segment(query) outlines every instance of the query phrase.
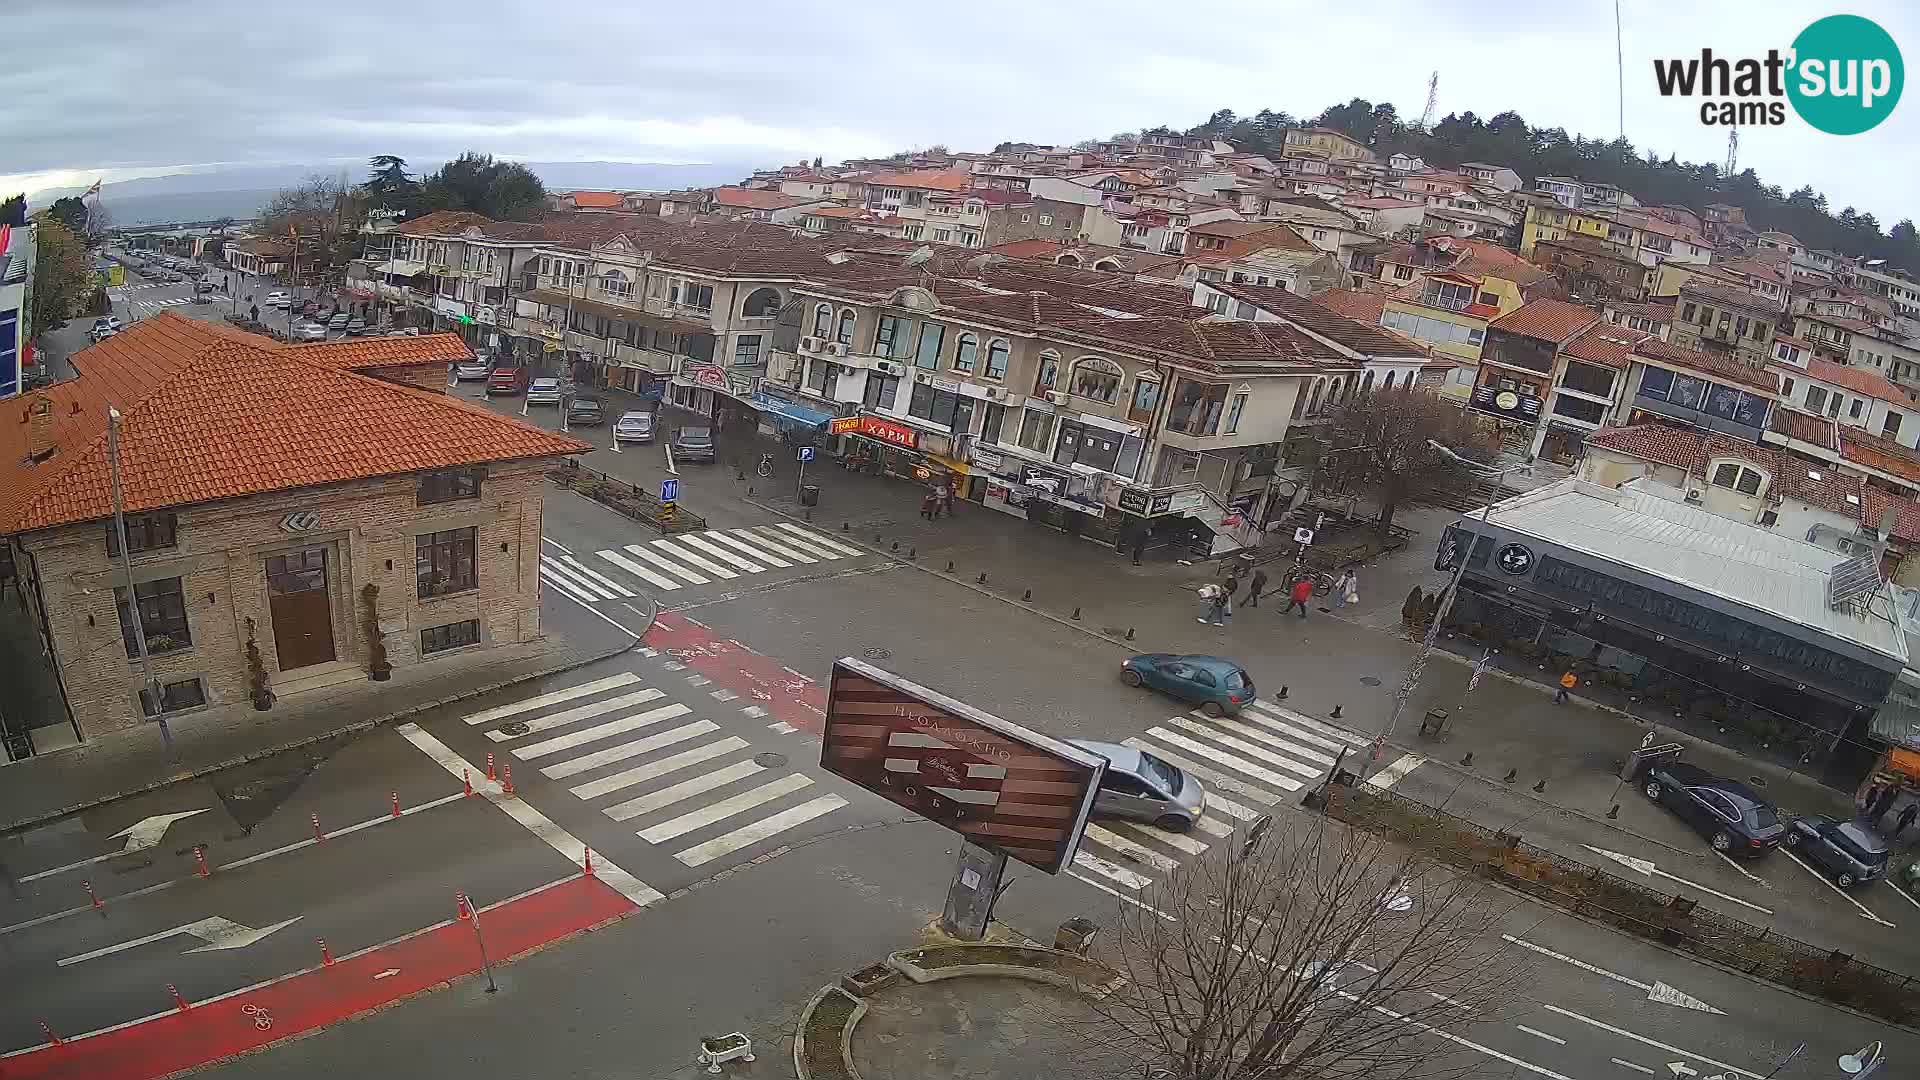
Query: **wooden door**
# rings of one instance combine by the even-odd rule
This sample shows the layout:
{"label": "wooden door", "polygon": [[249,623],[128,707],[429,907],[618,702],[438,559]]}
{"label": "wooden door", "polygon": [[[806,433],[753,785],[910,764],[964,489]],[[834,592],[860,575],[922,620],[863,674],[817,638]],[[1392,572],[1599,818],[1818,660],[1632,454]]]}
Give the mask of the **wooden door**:
{"label": "wooden door", "polygon": [[267,559],[267,576],[270,611],[280,669],[284,671],[333,661],[336,657],[327,580],[327,548],[315,547]]}

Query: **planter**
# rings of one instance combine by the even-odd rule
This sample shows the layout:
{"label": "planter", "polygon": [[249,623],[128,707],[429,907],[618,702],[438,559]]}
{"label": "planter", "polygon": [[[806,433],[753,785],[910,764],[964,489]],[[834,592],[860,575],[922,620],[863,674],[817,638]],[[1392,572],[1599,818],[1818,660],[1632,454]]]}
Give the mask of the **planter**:
{"label": "planter", "polygon": [[391,677],[391,668],[385,667],[380,668],[374,668],[369,671],[369,678],[375,682],[383,682],[388,681]]}
{"label": "planter", "polygon": [[252,692],[251,697],[252,707],[257,711],[269,711],[276,700],[271,691],[261,690]]}
{"label": "planter", "polygon": [[700,1043],[700,1051],[697,1059],[700,1064],[706,1065],[708,1073],[721,1073],[720,1063],[735,1060],[750,1062],[755,1061],[750,1040],[743,1033],[735,1032],[722,1035],[703,1037]]}

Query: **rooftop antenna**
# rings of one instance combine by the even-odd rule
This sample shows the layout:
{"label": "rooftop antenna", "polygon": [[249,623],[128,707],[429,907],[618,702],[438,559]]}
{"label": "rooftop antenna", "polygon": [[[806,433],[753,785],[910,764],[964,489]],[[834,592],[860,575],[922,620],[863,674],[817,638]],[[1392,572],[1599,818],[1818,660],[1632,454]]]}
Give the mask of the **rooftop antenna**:
{"label": "rooftop antenna", "polygon": [[1424,109],[1417,127],[1423,131],[1428,130],[1436,110],[1437,102],[1437,86],[1439,73],[1436,68],[1430,75],[1426,100]]}
{"label": "rooftop antenna", "polygon": [[1617,81],[1617,95],[1619,115],[1619,137],[1624,141],[1624,58],[1620,8],[1619,0],[1615,0]]}
{"label": "rooftop antenna", "polygon": [[1730,127],[1728,140],[1727,155],[1723,172],[1723,178],[1732,177],[1736,172],[1739,144],[1737,127]]}

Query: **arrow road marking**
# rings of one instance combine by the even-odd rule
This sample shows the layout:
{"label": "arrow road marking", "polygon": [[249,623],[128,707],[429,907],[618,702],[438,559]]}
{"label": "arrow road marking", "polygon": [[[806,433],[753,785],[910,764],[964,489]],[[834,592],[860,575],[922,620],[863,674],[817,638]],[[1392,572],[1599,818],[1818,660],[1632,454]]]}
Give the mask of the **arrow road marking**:
{"label": "arrow road marking", "polygon": [[1769,915],[1774,914],[1773,910],[1660,870],[1652,861],[1589,845],[1583,845],[1586,849],[1647,876],[1664,878],[1696,890]]}
{"label": "arrow road marking", "polygon": [[375,974],[371,977],[377,981],[400,974],[400,969],[396,968],[389,968]]}
{"label": "arrow road marking", "polygon": [[63,967],[181,935],[187,935],[201,939],[206,945],[186,951],[190,953],[231,950],[248,946],[299,920],[303,916],[296,916],[257,930],[218,916],[214,916],[184,925],[57,961],[57,966]]}
{"label": "arrow road marking", "polygon": [[206,812],[208,807],[188,811],[147,817],[123,830],[110,835],[108,839],[126,838],[123,846],[118,850],[26,876],[19,880],[24,883],[49,877],[72,870],[99,863],[122,855],[149,850],[158,846],[162,838],[172,823]]}
{"label": "arrow road marking", "polygon": [[1502,935],[1507,942],[1646,992],[1649,1001],[1725,1016],[1725,1012],[1662,982],[1645,983],[1511,935]]}
{"label": "arrow road marking", "polygon": [[1764,1076],[1677,1047],[1651,1039],[1633,1032],[1551,1004],[1541,1003],[1542,1007],[1550,1011],[1658,1049],[1683,1056],[1725,1070],[1730,1074],[1754,1080],[1766,1080]]}
{"label": "arrow road marking", "polygon": [[1700,1074],[1684,1062],[1668,1062],[1667,1067],[1675,1077],[1694,1077]]}

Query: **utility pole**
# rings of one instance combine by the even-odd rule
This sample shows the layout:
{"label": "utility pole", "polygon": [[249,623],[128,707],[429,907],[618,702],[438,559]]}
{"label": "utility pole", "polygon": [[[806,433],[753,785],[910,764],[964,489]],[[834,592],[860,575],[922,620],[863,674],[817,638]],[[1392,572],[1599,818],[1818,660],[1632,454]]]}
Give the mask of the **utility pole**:
{"label": "utility pole", "polygon": [[121,415],[116,407],[108,406],[108,451],[115,535],[133,640],[136,665],[140,676],[138,698],[143,703],[151,701],[164,746],[169,756],[173,755],[173,743],[169,725],[161,711],[160,690],[152,675],[143,622],[135,590],[125,518],[120,461],[120,435]]}

